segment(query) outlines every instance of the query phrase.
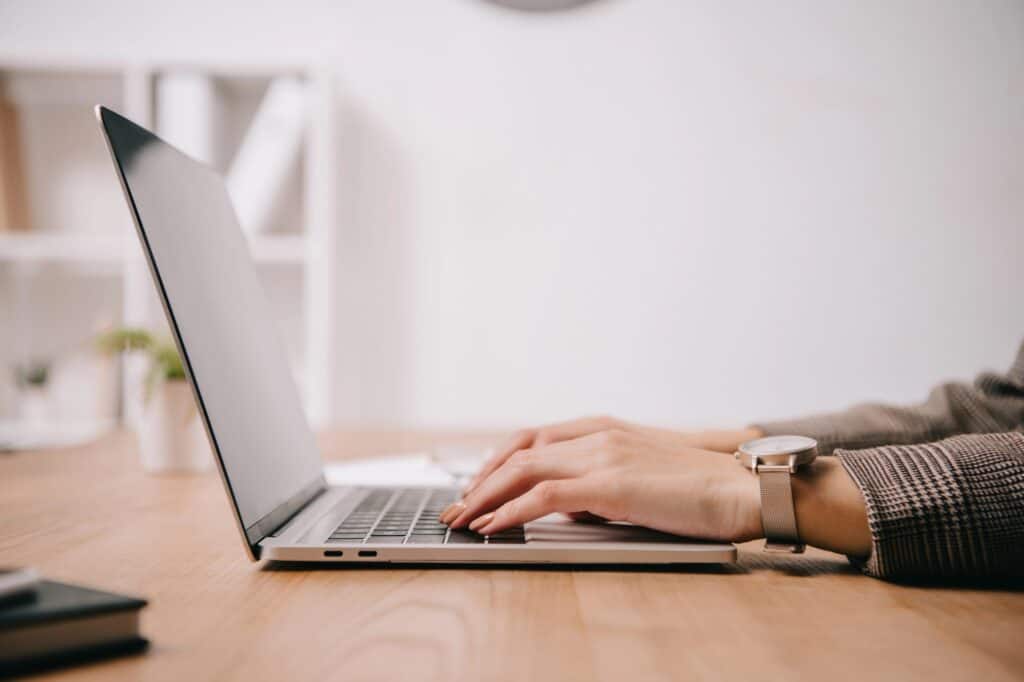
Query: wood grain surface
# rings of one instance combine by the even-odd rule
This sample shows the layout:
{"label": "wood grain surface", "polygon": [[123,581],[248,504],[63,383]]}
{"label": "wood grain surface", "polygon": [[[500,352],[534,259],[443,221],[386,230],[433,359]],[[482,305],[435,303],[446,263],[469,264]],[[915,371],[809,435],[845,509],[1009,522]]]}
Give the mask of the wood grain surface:
{"label": "wood grain surface", "polygon": [[[133,436],[120,432],[86,448],[0,455],[0,564],[35,566],[49,577],[143,596],[151,601],[143,613],[143,630],[153,647],[144,655],[70,669],[51,676],[87,680],[489,680],[827,679],[832,680],[1019,680],[1024,678],[1024,596],[1015,585],[898,586],[862,576],[842,557],[814,550],[802,557],[764,556],[755,542],[742,548],[740,565],[667,571],[618,569],[302,568],[248,562],[216,474],[151,476],[140,471]],[[376,432],[345,432],[321,438],[327,458],[420,449],[436,443],[488,443],[488,434]]]}

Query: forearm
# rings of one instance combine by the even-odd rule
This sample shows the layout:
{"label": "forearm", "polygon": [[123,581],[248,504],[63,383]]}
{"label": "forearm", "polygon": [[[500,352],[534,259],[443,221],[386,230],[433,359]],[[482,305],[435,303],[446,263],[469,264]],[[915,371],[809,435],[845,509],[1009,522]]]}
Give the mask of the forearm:
{"label": "forearm", "polygon": [[882,446],[934,442],[957,434],[1007,432],[1024,425],[1024,343],[1009,371],[1002,374],[983,373],[974,383],[945,383],[933,389],[925,401],[917,405],[899,406],[872,403],[859,405],[843,411],[779,421],[763,422],[756,425],[767,435],[796,434],[812,437],[818,441],[820,454],[829,454],[836,448],[861,449]]}
{"label": "forearm", "polygon": [[828,455],[838,448],[859,449],[883,445],[902,444],[934,441],[961,432],[962,427],[955,417],[954,402],[965,403],[964,395],[970,393],[969,387],[949,383],[933,390],[926,402],[910,406],[896,406],[873,403],[861,404],[838,412],[818,414],[771,422],[760,422],[756,425],[767,435],[797,434],[811,437],[818,441],[820,454]]}

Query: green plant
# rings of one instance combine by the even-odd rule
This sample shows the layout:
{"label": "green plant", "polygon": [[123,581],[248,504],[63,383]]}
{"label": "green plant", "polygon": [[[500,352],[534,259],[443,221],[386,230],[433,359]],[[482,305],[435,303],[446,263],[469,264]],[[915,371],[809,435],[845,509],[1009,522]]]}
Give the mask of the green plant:
{"label": "green plant", "polygon": [[48,381],[50,368],[49,363],[42,361],[32,361],[17,365],[14,369],[15,379],[17,385],[22,388],[40,388],[46,385]]}
{"label": "green plant", "polygon": [[159,381],[174,380],[183,380],[187,377],[178,351],[169,339],[159,339],[147,330],[127,327],[103,333],[97,339],[97,345],[100,350],[110,354],[134,352],[143,352],[149,357],[150,367],[145,379],[146,393],[148,397]]}

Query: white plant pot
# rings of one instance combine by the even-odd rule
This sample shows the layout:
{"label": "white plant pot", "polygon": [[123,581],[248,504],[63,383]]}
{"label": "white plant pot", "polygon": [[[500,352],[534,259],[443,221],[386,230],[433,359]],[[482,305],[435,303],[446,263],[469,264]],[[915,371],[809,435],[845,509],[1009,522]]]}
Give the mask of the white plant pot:
{"label": "white plant pot", "polygon": [[151,473],[172,472],[202,472],[211,468],[212,457],[206,435],[197,411],[190,386],[183,380],[169,380],[157,384],[146,400],[137,431],[143,468]]}
{"label": "white plant pot", "polygon": [[19,397],[19,414],[23,422],[36,426],[46,423],[51,417],[51,404],[49,392],[45,386],[30,386],[21,390]]}

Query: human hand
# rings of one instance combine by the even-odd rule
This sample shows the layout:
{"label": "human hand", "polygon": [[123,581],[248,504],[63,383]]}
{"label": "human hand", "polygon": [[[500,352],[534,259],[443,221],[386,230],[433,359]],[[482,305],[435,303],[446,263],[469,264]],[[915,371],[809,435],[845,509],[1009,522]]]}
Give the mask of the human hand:
{"label": "human hand", "polygon": [[[481,479],[462,501],[451,506],[440,517],[453,528],[467,527],[486,536],[555,512],[574,513],[586,512],[613,521],[623,521],[689,537],[742,542],[762,536],[759,491],[756,477],[720,453],[681,445],[659,435],[640,431],[610,428],[525,449],[520,446]],[[595,427],[581,422],[572,423],[578,429]],[[557,433],[569,433],[568,427]]]}
{"label": "human hand", "polygon": [[610,416],[592,416],[518,431],[505,441],[487,461],[465,489],[466,494],[473,490],[478,484],[502,465],[517,451],[545,446],[601,432],[613,430],[647,435],[664,441],[670,445],[731,453],[742,443],[763,436],[759,429],[753,428],[730,430],[709,430],[690,432],[640,425]]}

